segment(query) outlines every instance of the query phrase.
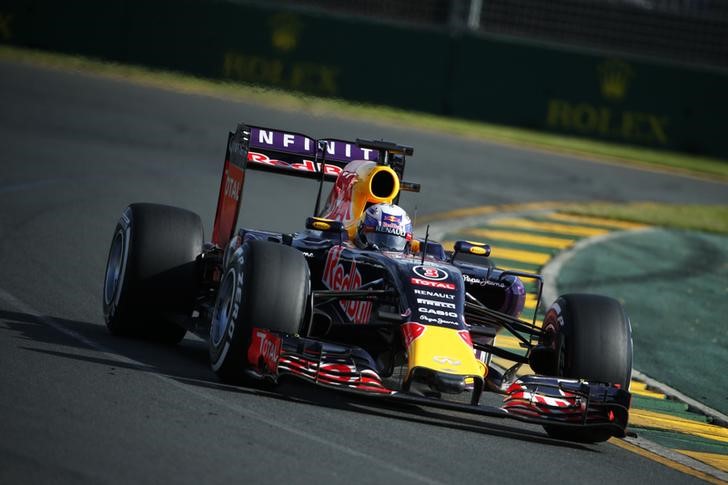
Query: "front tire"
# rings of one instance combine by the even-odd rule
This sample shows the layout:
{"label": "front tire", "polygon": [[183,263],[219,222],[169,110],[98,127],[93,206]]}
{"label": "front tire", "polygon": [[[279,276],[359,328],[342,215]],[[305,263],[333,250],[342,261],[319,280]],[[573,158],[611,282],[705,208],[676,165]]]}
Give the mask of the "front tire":
{"label": "front tire", "polygon": [[[613,384],[627,390],[631,380],[633,351],[630,322],[622,306],[617,300],[599,295],[583,294],[562,295],[549,309],[544,319],[543,328],[544,335],[540,345],[551,349],[552,360],[546,369],[537,369],[537,371],[561,377]],[[549,435],[556,438],[582,442],[598,442],[607,440],[611,435],[610,431],[559,427],[554,425],[544,425],[545,429]]]}
{"label": "front tire", "polygon": [[288,334],[298,334],[303,326],[310,287],[310,277],[309,268],[304,256],[292,247],[266,241],[249,241],[242,245],[231,257],[219,288],[211,324],[209,344],[210,359],[212,368],[224,382],[237,383],[245,382],[245,370],[248,366],[246,359],[254,327],[266,329]]}
{"label": "front tire", "polygon": [[166,343],[177,343],[184,337],[186,330],[168,319],[172,315],[190,316],[197,294],[199,281],[196,260],[202,249],[203,239],[202,223],[198,215],[183,209],[163,205],[142,203],[128,205],[117,224],[108,257],[103,290],[103,311],[108,329],[112,334],[145,338]]}

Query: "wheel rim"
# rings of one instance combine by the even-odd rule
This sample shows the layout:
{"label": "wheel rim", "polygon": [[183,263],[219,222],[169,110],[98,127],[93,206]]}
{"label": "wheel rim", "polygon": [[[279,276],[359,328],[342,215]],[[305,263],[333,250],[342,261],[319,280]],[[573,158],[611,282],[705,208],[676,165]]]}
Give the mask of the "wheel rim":
{"label": "wheel rim", "polygon": [[235,272],[232,268],[227,274],[220,288],[218,300],[213,312],[213,318],[211,324],[211,340],[214,346],[218,346],[226,333],[233,317],[232,316],[234,303],[235,287]]}
{"label": "wheel rim", "polygon": [[113,239],[107,263],[104,287],[104,301],[106,305],[110,305],[115,300],[120,284],[121,277],[123,273],[124,252],[125,242],[124,232],[119,230]]}

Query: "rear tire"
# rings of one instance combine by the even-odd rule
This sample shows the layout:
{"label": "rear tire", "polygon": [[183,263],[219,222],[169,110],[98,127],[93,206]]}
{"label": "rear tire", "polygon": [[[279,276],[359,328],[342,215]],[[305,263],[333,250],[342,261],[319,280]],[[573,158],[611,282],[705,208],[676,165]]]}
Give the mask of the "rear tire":
{"label": "rear tire", "polygon": [[192,311],[199,286],[199,280],[196,259],[201,252],[203,241],[203,228],[199,216],[187,210],[158,204],[131,204],[125,210],[116,227],[107,262],[103,299],[103,309],[107,327],[112,334],[145,338],[166,343],[178,343],[184,336],[187,330],[169,320],[172,315],[189,316]]}
{"label": "rear tire", "polygon": [[305,258],[301,252],[291,247],[267,241],[249,241],[240,247],[230,259],[219,288],[211,324],[209,343],[211,367],[223,381],[236,384],[246,382],[244,370],[248,367],[247,355],[254,327],[290,334],[298,334],[303,326],[310,287],[310,272]]}
{"label": "rear tire", "polygon": [[[540,344],[553,350],[553,359],[545,373],[561,377],[613,384],[627,390],[631,380],[633,348],[630,322],[621,304],[616,300],[604,296],[585,294],[571,294],[561,296],[548,310],[543,323],[544,336]],[[569,428],[545,425],[545,429],[549,435],[556,438],[582,442],[598,442],[607,440],[612,434],[606,430]],[[544,368],[536,371],[543,372]]]}

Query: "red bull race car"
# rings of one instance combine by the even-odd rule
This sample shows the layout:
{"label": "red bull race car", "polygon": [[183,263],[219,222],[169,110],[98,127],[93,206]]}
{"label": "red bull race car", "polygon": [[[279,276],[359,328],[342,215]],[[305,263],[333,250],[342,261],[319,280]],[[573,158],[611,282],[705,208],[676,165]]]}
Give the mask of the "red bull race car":
{"label": "red bull race car", "polygon": [[[126,207],[113,234],[104,281],[103,309],[109,332],[176,343],[189,331],[208,341],[211,366],[222,380],[232,383],[276,382],[289,375],[318,385],[381,398],[539,424],[554,438],[594,443],[625,434],[630,398],[632,343],[630,322],[619,302],[601,295],[565,294],[548,307],[542,322],[521,317],[528,288],[541,303],[542,276],[497,268],[489,258],[491,247],[481,242],[457,241],[450,251],[428,237],[414,237],[408,215],[396,205],[401,191],[419,192],[419,184],[403,181],[406,159],[413,154],[413,148],[383,141],[317,139],[298,133],[241,124],[229,135],[211,242],[205,242],[200,217],[187,210],[163,205],[138,203]],[[311,179],[320,184],[314,212],[300,232],[284,233],[236,227],[246,174],[253,169]],[[503,395],[502,405],[486,405],[480,401],[486,392]],[[497,344],[504,334],[519,342],[521,352]],[[327,197],[322,197],[325,181],[334,183]]]}

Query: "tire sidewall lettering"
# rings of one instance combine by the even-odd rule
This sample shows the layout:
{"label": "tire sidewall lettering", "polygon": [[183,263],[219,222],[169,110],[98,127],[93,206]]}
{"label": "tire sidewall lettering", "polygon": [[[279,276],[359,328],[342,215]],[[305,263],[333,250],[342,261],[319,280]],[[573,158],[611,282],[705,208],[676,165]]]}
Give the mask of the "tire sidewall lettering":
{"label": "tire sidewall lettering", "polygon": [[[109,302],[103,301],[106,311],[106,317],[107,321],[115,316],[119,306],[125,284],[129,258],[129,249],[131,241],[132,231],[132,219],[131,208],[127,207],[120,218],[117,224],[117,229],[114,234],[114,239],[121,234],[122,241],[122,250],[120,265],[120,273],[112,296]],[[107,259],[107,266],[106,271],[109,271]]]}
{"label": "tire sidewall lettering", "polygon": [[[231,258],[223,280],[224,281],[232,274],[233,288],[228,291],[232,299],[232,306],[226,328],[221,330],[221,336],[216,344],[211,332],[209,343],[211,351],[212,363],[213,369],[216,370],[225,364],[228,352],[236,339],[236,334],[243,313],[244,284],[245,280],[244,273],[245,253],[244,246],[237,249]],[[225,298],[226,295],[219,294],[214,312],[218,311],[217,305],[220,305],[220,298]]]}

